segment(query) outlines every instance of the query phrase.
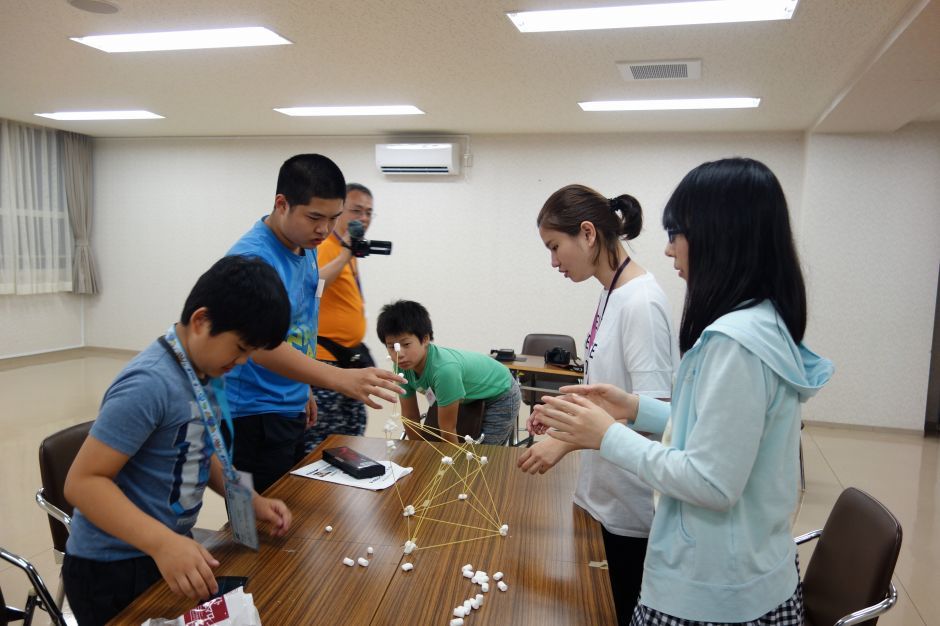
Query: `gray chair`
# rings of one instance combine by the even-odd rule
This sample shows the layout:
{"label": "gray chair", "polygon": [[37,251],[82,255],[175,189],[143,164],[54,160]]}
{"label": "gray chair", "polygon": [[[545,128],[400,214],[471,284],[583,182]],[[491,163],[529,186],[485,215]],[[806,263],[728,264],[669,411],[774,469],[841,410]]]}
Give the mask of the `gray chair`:
{"label": "gray chair", "polygon": [[27,560],[0,547],[0,560],[11,564],[24,572],[32,586],[23,609],[7,606],[1,589],[0,593],[0,626],[6,626],[7,622],[23,620],[24,626],[29,626],[32,622],[36,608],[46,612],[54,626],[66,626],[66,622],[60,609],[35,567]]}
{"label": "gray chair", "polygon": [[[540,333],[527,334],[523,342],[522,354],[537,356],[543,356],[550,348],[559,347],[570,352],[572,359],[577,358],[577,349],[575,339],[567,335]],[[572,383],[572,378],[560,375],[525,373],[520,377],[520,384],[526,387],[544,388],[548,393],[555,392],[561,387]],[[531,412],[541,402],[540,397],[543,393],[530,389],[522,390],[522,402],[528,406]],[[516,442],[516,445],[523,445],[530,446],[532,442],[532,436]]]}
{"label": "gray chair", "polygon": [[902,528],[895,516],[878,501],[866,493],[854,488],[846,488],[836,502],[823,528],[797,537],[797,545],[819,538],[802,580],[806,626],[847,626],[856,624],[875,625],[878,617],[893,607],[897,600],[897,592],[891,581],[902,541]]}

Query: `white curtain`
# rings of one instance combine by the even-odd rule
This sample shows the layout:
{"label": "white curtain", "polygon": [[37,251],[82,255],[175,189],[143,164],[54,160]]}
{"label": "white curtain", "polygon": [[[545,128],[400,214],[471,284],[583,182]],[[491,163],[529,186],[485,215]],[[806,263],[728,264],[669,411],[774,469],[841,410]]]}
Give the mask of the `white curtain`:
{"label": "white curtain", "polygon": [[0,294],[30,294],[72,291],[72,251],[73,241],[65,196],[59,147],[55,130],[35,127],[0,119]]}

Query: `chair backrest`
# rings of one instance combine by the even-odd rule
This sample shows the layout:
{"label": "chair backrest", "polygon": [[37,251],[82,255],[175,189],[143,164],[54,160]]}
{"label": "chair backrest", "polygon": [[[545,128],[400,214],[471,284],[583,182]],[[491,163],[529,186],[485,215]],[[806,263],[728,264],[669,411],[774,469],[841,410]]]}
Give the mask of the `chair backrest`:
{"label": "chair backrest", "polygon": [[[548,350],[554,347],[560,347],[570,352],[573,359],[577,357],[576,341],[571,336],[556,334],[534,333],[526,336],[523,342],[522,354],[542,356]],[[545,387],[549,389],[557,389],[563,385],[572,383],[571,378],[560,375],[556,376],[548,374],[526,374],[525,379],[526,386]],[[541,393],[529,390],[522,390],[522,402],[531,408],[538,403]]]}
{"label": "chair backrest", "polygon": [[[847,488],[841,494],[833,507],[816,545],[803,580],[803,594],[807,622],[817,626],[834,624],[841,618],[853,612],[878,603],[886,597],[897,560],[902,539],[902,528],[895,516],[878,501],[866,493],[854,488]],[[874,626],[876,618],[863,623]]]}
{"label": "chair backrest", "polygon": [[[88,421],[70,427],[46,437],[39,446],[39,463],[44,497],[49,502],[71,516],[74,508],[64,498],[64,483],[69,470],[94,421]],[[63,553],[68,536],[68,531],[62,523],[48,515],[54,548]]]}
{"label": "chair backrest", "polygon": [[[458,409],[458,413],[456,429],[456,434],[461,438],[468,434],[475,439],[479,437],[482,431],[483,416],[485,411],[485,404],[484,400],[477,400],[465,403],[461,403]],[[425,419],[425,425],[436,429],[439,428],[437,406],[436,402],[429,407]],[[433,439],[430,435],[426,437]]]}

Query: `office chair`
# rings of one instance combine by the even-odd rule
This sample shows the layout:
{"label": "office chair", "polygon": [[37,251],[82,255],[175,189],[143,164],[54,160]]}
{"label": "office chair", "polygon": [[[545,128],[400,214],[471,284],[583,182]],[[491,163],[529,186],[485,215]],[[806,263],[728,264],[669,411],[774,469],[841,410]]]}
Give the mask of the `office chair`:
{"label": "office chair", "polygon": [[855,624],[875,625],[878,617],[893,607],[897,600],[897,592],[891,581],[902,541],[902,528],[895,516],[878,501],[866,493],[854,488],[847,488],[839,496],[823,528],[795,538],[797,544],[819,538],[803,579],[805,623],[810,626],[847,626]]}
{"label": "office chair", "polygon": [[[39,446],[39,462],[42,486],[35,495],[36,503],[47,513],[53,544],[53,552],[56,563],[61,565],[69,532],[73,508],[64,497],[64,486],[67,474],[94,421],[88,421],[70,427],[46,437]],[[57,605],[61,605],[65,596],[60,574],[59,586],[55,597]]]}
{"label": "office chair", "polygon": [[[522,354],[537,356],[542,356],[547,351],[554,347],[560,347],[569,351],[573,359],[577,357],[576,341],[570,336],[555,334],[534,333],[526,335],[522,348]],[[561,387],[572,383],[571,378],[558,375],[526,373],[520,377],[520,384],[529,387],[537,387],[544,388],[549,391],[556,391]],[[522,390],[522,402],[528,406],[531,412],[537,404],[541,404],[539,392],[530,390]],[[529,436],[522,440],[518,440],[518,426],[517,426],[514,446],[532,446],[533,438]]]}
{"label": "office chair", "polygon": [[26,603],[23,609],[7,606],[0,589],[0,626],[5,626],[8,622],[21,620],[28,626],[32,622],[34,613],[37,608],[46,612],[54,626],[66,626],[66,622],[61,611],[35,567],[27,560],[0,547],[0,560],[5,561],[22,570],[26,575],[33,589],[29,593]]}

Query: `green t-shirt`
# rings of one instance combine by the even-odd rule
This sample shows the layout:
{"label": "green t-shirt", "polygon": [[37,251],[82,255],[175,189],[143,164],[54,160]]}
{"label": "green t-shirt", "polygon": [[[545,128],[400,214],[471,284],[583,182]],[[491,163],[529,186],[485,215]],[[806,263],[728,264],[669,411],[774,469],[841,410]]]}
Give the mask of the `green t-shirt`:
{"label": "green t-shirt", "polygon": [[471,401],[496,398],[510,389],[512,381],[510,372],[506,367],[489,356],[478,353],[442,347],[429,343],[427,357],[423,374],[418,378],[413,370],[404,370],[406,382],[403,386],[406,392],[404,397],[413,397],[416,392],[423,393],[430,389],[433,393],[439,407],[447,406],[457,401]]}

